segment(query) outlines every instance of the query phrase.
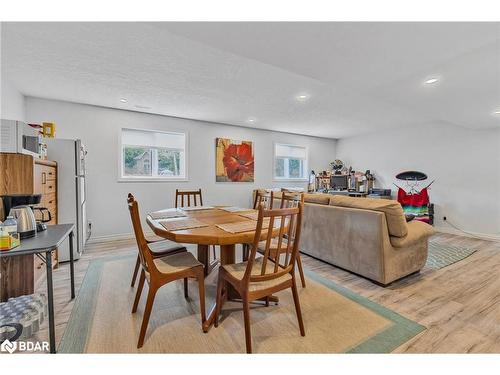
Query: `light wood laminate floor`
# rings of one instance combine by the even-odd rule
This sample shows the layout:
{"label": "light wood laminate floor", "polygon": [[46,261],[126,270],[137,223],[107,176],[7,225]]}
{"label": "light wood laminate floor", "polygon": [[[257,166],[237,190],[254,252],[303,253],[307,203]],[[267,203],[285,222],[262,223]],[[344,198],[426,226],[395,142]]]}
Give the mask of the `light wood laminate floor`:
{"label": "light wood laminate floor", "polygon": [[[408,277],[385,288],[378,286],[367,280],[305,255],[301,256],[305,267],[343,286],[427,327],[425,331],[394,351],[400,353],[500,353],[500,243],[438,233],[434,238],[444,243],[477,248],[477,252],[464,260],[440,270],[427,269],[419,274]],[[69,265],[63,264],[54,273],[56,324],[57,344],[60,341],[73,305],[69,298]],[[99,257],[123,253],[126,249],[135,249],[135,239],[88,244],[84,256],[75,263],[76,287],[78,291],[90,261]],[[46,327],[36,336],[40,340],[47,340],[47,331]],[[45,281],[38,285],[38,291],[45,291]],[[241,256],[241,251],[238,247],[236,255]],[[132,275],[123,275],[128,278]]]}

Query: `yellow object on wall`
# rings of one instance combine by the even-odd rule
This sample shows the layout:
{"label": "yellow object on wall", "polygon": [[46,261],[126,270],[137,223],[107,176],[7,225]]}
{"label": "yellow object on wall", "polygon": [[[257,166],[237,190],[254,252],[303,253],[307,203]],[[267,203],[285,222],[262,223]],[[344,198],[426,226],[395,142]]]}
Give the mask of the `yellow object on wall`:
{"label": "yellow object on wall", "polygon": [[43,122],[42,125],[42,133],[44,137],[48,137],[51,138],[55,137],[56,125],[55,123],[47,122]]}

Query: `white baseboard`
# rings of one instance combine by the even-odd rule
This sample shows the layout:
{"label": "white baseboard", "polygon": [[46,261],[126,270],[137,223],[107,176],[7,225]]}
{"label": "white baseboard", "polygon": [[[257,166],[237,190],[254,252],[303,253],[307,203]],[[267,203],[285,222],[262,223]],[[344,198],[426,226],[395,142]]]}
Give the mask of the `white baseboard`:
{"label": "white baseboard", "polygon": [[[500,235],[493,234],[489,234],[474,232],[469,232],[465,233],[461,231],[451,227],[438,226],[433,228],[438,232],[444,233],[474,238],[478,238],[490,241],[495,241],[500,242]],[[101,236],[92,237],[87,243],[107,242],[111,241],[132,239],[135,238],[134,233],[123,233],[121,234],[117,234]],[[154,233],[151,231],[145,231],[145,237],[154,236]]]}
{"label": "white baseboard", "polygon": [[468,232],[463,232],[454,228],[450,227],[446,227],[441,226],[437,227],[433,227],[438,232],[456,235],[473,238],[479,238],[485,240],[492,241],[496,241],[500,242],[500,234],[489,234],[476,232],[466,231]]}
{"label": "white baseboard", "polygon": [[[87,243],[109,242],[111,241],[122,240],[132,239],[136,237],[135,236],[134,233],[123,233],[119,234],[116,234],[100,236],[92,236]],[[145,231],[145,236],[151,236],[155,234],[153,232]]]}
{"label": "white baseboard", "polygon": [[86,242],[90,244],[102,242],[107,242],[116,240],[120,240],[129,239],[133,237],[133,233],[122,233],[124,234],[119,234],[100,236],[93,236]]}

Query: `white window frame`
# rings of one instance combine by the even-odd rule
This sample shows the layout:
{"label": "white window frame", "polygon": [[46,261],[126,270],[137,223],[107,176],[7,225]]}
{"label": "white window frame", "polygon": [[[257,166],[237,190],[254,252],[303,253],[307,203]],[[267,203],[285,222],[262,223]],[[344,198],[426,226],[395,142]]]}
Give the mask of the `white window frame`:
{"label": "white window frame", "polygon": [[[189,134],[187,131],[177,130],[168,131],[164,130],[149,129],[125,127],[121,127],[118,131],[118,155],[119,153],[118,162],[118,182],[170,182],[189,181],[188,175],[189,157],[189,152],[188,148],[189,144]],[[185,173],[184,177],[176,177],[178,176],[171,177],[167,176],[161,177],[156,176],[152,177],[142,176],[128,176],[124,175],[123,145],[122,140],[122,136],[123,130],[132,130],[136,131],[160,133],[184,135],[185,139],[184,150],[184,159]],[[154,160],[151,160],[151,168],[153,168]]]}
{"label": "white window frame", "polygon": [[[299,182],[308,181],[309,179],[307,175],[309,154],[308,147],[300,145],[283,143],[279,142],[273,142],[273,161],[272,166],[273,170],[272,171],[273,181],[279,182],[288,181],[297,181]],[[303,171],[304,177],[298,178],[280,177],[276,176],[276,163],[277,159],[276,154],[276,149],[277,145],[288,146],[300,148],[304,149],[306,155],[303,164]],[[284,169],[287,170],[287,168]]]}

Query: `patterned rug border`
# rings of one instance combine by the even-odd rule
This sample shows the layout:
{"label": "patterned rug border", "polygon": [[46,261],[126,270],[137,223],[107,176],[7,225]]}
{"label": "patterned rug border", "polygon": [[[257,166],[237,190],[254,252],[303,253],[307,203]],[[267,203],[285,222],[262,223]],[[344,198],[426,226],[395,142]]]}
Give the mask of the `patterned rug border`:
{"label": "patterned rug border", "polygon": [[305,270],[306,276],[319,283],[331,289],[389,320],[394,324],[368,339],[362,343],[350,349],[347,353],[389,353],[418,334],[424,331],[426,327],[415,322],[375,302],[329,280],[310,270]]}
{"label": "patterned rug border", "polygon": [[[134,257],[135,253],[131,251],[118,256],[110,255],[89,261],[90,262],[79,290],[64,333],[58,348],[58,353],[84,353],[93,319],[97,302],[97,293],[101,282],[102,270],[105,262],[116,261]],[[78,315],[80,319],[75,319]],[[82,315],[86,319],[81,319]]]}
{"label": "patterned rug border", "polygon": [[[363,306],[388,320],[392,323],[389,327],[347,351],[346,353],[389,353],[426,329],[425,327],[348,289],[337,284],[310,270],[305,270],[306,276],[318,283]],[[68,322],[58,349],[58,353],[84,353],[93,319],[97,301],[96,297],[101,280],[102,270],[106,262],[117,261],[134,257],[135,253],[132,252],[118,256],[112,255],[91,260],[79,291]]]}
{"label": "patterned rug border", "polygon": [[[447,267],[457,263],[471,256],[477,252],[478,248],[473,248],[462,246],[449,245],[441,243],[438,241],[434,241],[430,240],[429,243],[429,252],[427,261],[425,267],[434,270],[439,270]],[[431,257],[435,257],[435,253],[438,251],[438,247],[445,251],[453,250],[459,255],[452,259],[440,264],[438,260],[431,260]]]}

